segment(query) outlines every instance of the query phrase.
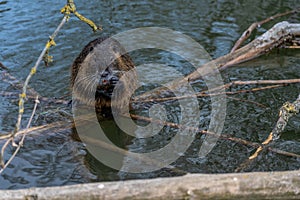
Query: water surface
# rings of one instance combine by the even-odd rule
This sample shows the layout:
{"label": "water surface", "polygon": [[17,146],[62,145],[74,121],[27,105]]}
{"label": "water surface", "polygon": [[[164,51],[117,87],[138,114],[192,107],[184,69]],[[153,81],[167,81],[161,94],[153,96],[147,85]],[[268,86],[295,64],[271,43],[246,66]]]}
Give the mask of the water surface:
{"label": "water surface", "polygon": [[[273,15],[296,7],[297,1],[293,0],[265,1],[222,0],[210,1],[184,1],[180,0],[172,1],[93,1],[76,1],[78,11],[87,17],[102,25],[103,31],[94,34],[87,25],[72,17],[58,35],[56,40],[57,46],[51,48],[50,53],[55,58],[48,68],[42,64],[30,84],[35,90],[45,97],[71,99],[69,84],[70,66],[85,44],[98,36],[108,36],[135,28],[153,26],[167,28],[184,33],[200,43],[208,52],[213,59],[228,53],[242,32],[252,23]],[[165,169],[151,173],[137,175],[119,173],[106,167],[93,158],[86,150],[83,144],[75,140],[71,137],[73,130],[52,131],[46,135],[28,136],[25,145],[9,167],[0,177],[0,188],[16,189],[37,186],[48,186],[136,178],[147,178],[180,175],[180,172],[169,169]],[[32,2],[28,1],[14,0],[16,1],[0,1],[0,61],[9,68],[10,73],[19,79],[24,80],[37,59],[49,36],[55,29],[63,17],[59,12],[66,2],[57,0]],[[252,93],[237,94],[233,97],[241,100],[227,98],[227,115],[223,134],[228,134],[254,142],[262,142],[272,129],[278,117],[278,110],[285,101],[294,101],[299,93],[299,83],[281,88]],[[212,152],[204,158],[199,158],[197,153],[204,136],[199,135],[185,154],[172,164],[176,168],[184,172],[201,173],[230,173],[256,149],[225,140],[219,140]],[[224,82],[235,80],[284,79],[300,78],[299,70],[300,56],[299,50],[280,50],[246,63],[222,72]],[[289,157],[267,152],[249,167],[248,171],[271,171],[300,169],[300,158]],[[146,50],[139,52],[132,52],[135,63],[146,63],[154,60],[160,63],[167,63],[183,74],[189,73],[192,69],[181,59],[171,54]],[[283,150],[300,154],[299,117],[292,118],[281,139],[277,141],[274,147]],[[17,114],[17,99],[0,96],[1,115],[0,120],[2,133],[13,130]],[[144,151],[162,146],[177,132],[171,128],[165,128],[163,133],[159,135],[153,140],[135,141],[130,147],[134,150],[140,150]],[[42,104],[39,108],[36,124],[55,121],[55,115],[47,112],[55,107],[48,107]],[[202,100],[201,128],[206,128],[210,121],[209,115],[210,111],[209,98]],[[299,23],[300,18],[299,14],[278,19],[259,28],[255,34],[260,35],[276,22],[283,20]],[[0,83],[2,91],[18,92],[18,90],[5,83]],[[25,119],[28,117],[33,104],[30,100],[26,105]],[[170,74],[155,74],[162,79],[168,79]],[[70,108],[64,105],[56,105],[63,108],[70,112]],[[7,156],[11,154],[13,149],[9,148]],[[264,104],[263,108],[253,102]],[[145,90],[155,86],[149,85]],[[241,87],[237,89],[245,89],[248,87]],[[175,116],[169,116],[173,121]]]}

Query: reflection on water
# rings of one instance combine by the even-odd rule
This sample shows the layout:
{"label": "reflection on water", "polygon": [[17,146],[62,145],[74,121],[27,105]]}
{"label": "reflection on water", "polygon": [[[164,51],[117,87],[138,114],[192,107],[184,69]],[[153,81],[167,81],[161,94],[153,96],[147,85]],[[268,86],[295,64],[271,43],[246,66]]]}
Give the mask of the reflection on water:
{"label": "reflection on water", "polygon": [[[69,94],[69,71],[70,66],[85,44],[97,37],[105,35],[112,35],[129,29],[147,26],[155,26],[169,28],[186,34],[198,42],[215,58],[228,53],[239,35],[252,23],[295,7],[297,0],[265,1],[224,0],[208,1],[163,1],[159,0],[149,1],[92,1],[87,2],[81,1],[75,1],[80,12],[104,27],[103,32],[93,33],[87,25],[74,18],[67,23],[59,34],[56,40],[57,46],[51,49],[50,53],[54,58],[54,62],[47,68],[41,65],[37,74],[32,80],[31,86],[43,96],[50,97],[60,97]],[[71,184],[94,181],[114,180],[128,178],[142,178],[164,176],[173,176],[181,173],[170,169],[166,169],[156,172],[141,175],[127,174],[121,174],[102,165],[84,150],[83,145],[70,139],[71,129],[65,133],[52,133],[46,136],[28,137],[26,144],[11,165],[0,178],[0,188],[8,188],[12,189],[36,186],[45,186]],[[35,62],[48,37],[59,23],[62,17],[59,11],[65,2],[58,0],[33,2],[17,0],[15,1],[0,1],[0,61],[9,68],[11,73],[20,79],[24,79]],[[260,107],[252,103],[228,99],[226,124],[223,132],[241,138],[255,142],[262,142],[269,133],[276,120],[278,108],[286,101],[293,101],[299,93],[299,85],[292,85],[284,88],[249,94],[240,94],[233,97],[262,104],[266,107]],[[211,154],[204,158],[198,158],[199,146],[203,140],[203,136],[197,135],[195,140],[186,153],[173,164],[178,169],[189,172],[212,173],[231,172],[252,153],[255,149],[224,140],[219,140],[217,145]],[[224,81],[258,79],[280,79],[299,78],[299,51],[281,50],[237,67],[233,67],[222,74]],[[299,169],[300,160],[295,158],[282,156],[272,153],[266,153],[248,170],[255,171]],[[184,74],[190,72],[191,68],[183,66],[181,60],[164,53],[142,51],[132,53],[136,63],[154,62],[165,63],[178,68],[178,71]],[[283,137],[275,144],[276,148],[300,154],[299,123],[299,117],[295,117],[289,124]],[[17,114],[16,107],[16,102],[11,99],[0,97],[1,118],[0,116],[1,130],[5,132],[13,129]],[[165,127],[163,132],[151,141],[134,141],[130,147],[137,150],[142,147],[142,151],[163,145],[171,139],[175,130]],[[201,107],[200,128],[206,129],[210,121],[210,114],[209,98],[199,102]],[[299,15],[283,17],[287,21],[299,23],[300,19]],[[260,34],[271,27],[274,23],[270,23],[258,29],[256,34]],[[12,87],[1,82],[1,89],[7,91],[16,91]],[[153,75],[162,79],[169,79],[171,75],[162,73]],[[33,106],[28,102],[28,110]],[[202,85],[198,85],[199,90],[203,89]],[[45,112],[45,107],[40,109]],[[8,153],[13,153],[11,148]],[[145,85],[144,90],[149,86]]]}

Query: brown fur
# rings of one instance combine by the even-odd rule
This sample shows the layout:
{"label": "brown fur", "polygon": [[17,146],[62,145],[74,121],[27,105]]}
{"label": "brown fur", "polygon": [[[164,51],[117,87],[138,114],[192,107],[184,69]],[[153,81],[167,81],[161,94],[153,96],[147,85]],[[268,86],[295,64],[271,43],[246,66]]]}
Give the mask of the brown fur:
{"label": "brown fur", "polygon": [[[99,88],[99,81],[101,77],[101,73],[108,67],[112,74],[120,79],[125,72],[134,69],[134,65],[131,59],[127,53],[126,55],[125,49],[114,39],[99,38],[92,41],[85,46],[82,51],[75,60],[72,66],[71,81],[71,86],[76,96],[75,100],[82,104],[90,105],[95,106],[97,114],[104,114],[111,106],[111,97],[99,94],[95,95],[95,88]],[[124,89],[119,93],[115,94],[117,98],[117,105],[118,109],[122,109],[125,105],[125,98],[131,98],[128,97],[129,91],[135,87],[136,74],[134,72],[133,76],[127,80],[122,82]],[[87,96],[95,96],[95,98],[87,98]],[[103,89],[104,94],[106,89]]]}

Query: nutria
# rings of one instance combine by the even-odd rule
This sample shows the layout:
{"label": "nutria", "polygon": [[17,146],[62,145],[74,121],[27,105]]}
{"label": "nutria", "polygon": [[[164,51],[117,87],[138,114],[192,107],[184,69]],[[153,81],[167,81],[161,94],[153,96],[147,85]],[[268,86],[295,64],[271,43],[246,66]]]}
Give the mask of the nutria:
{"label": "nutria", "polygon": [[[121,82],[120,77],[126,72],[135,68],[133,62],[125,50],[117,40],[110,38],[97,38],[86,45],[75,60],[72,66],[71,81],[71,86],[76,97],[74,100],[82,104],[93,106],[95,105],[96,113],[105,116],[111,116],[111,100],[114,89],[117,83],[121,84],[121,91],[116,94],[115,98],[117,100],[116,108],[120,109],[125,106],[128,106],[124,98],[130,98],[130,92],[135,86],[135,71],[130,78],[127,78]],[[91,91],[94,98],[91,98]]]}

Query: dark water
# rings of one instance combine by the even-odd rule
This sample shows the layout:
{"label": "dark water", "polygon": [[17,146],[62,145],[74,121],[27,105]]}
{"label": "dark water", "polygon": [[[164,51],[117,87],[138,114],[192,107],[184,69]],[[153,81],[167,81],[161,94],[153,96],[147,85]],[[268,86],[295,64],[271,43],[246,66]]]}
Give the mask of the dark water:
{"label": "dark water", "polygon": [[[57,46],[51,49],[50,54],[55,57],[49,68],[41,65],[37,73],[31,81],[31,86],[43,96],[52,98],[64,96],[67,101],[71,99],[69,88],[70,66],[85,44],[97,37],[113,35],[134,28],[149,26],[161,27],[179,31],[191,37],[198,42],[205,48],[212,58],[216,58],[229,52],[234,43],[242,32],[252,23],[281,12],[295,8],[298,4],[298,0],[264,1],[224,0],[215,1],[157,1],[76,1],[78,11],[103,26],[103,32],[93,33],[87,25],[72,17],[68,23],[63,27],[56,40]],[[181,174],[170,169],[140,175],[126,174],[121,174],[104,166],[88,154],[83,144],[71,139],[72,129],[62,131],[54,131],[46,135],[28,137],[24,146],[12,163],[0,177],[0,188],[7,188],[12,189],[36,186],[49,186],[131,178],[143,178],[165,176],[172,176]],[[48,37],[55,29],[63,16],[58,12],[64,5],[65,1],[17,1],[0,1],[0,61],[9,68],[11,74],[22,80],[24,80],[37,59]],[[226,118],[223,134],[227,134],[254,142],[263,142],[276,122],[279,108],[285,101],[294,101],[299,93],[299,83],[281,88],[252,93],[239,94],[233,97],[252,102],[243,102],[239,100],[228,98]],[[220,139],[212,152],[204,158],[199,158],[197,153],[203,137],[197,135],[195,141],[184,155],[172,164],[176,168],[186,172],[201,173],[223,173],[232,172],[256,149]],[[280,50],[236,67],[231,68],[222,73],[222,77],[225,83],[232,80],[285,79],[300,78],[300,50]],[[300,159],[279,155],[271,152],[267,152],[261,156],[257,160],[247,171],[271,171],[300,169]],[[283,150],[300,154],[300,116],[292,118],[281,139],[277,141],[274,147]],[[1,111],[1,131],[5,132],[13,130],[17,114],[17,102],[13,99],[1,96],[0,103]],[[190,72],[190,68],[180,68],[180,61],[168,54],[160,53],[154,56],[150,51],[133,57],[138,64],[154,58],[159,61],[179,66],[179,71],[184,74]],[[144,141],[148,149],[160,147],[171,137],[174,130],[166,129],[164,134],[158,135],[154,141]],[[38,111],[40,117],[36,120],[37,125],[40,120],[50,122],[55,119],[54,114],[49,113],[49,108],[42,104]],[[202,104],[203,114],[201,121],[202,127],[206,127],[209,123],[209,98]],[[300,14],[284,17],[283,20],[300,23]],[[258,29],[257,34],[261,34],[275,23],[283,19],[278,19]],[[6,83],[0,82],[2,90],[19,92]],[[169,74],[159,74],[159,78],[167,79]],[[27,109],[32,108],[32,102],[27,102]],[[136,142],[131,148],[139,148]],[[264,104],[263,108],[253,102]],[[12,147],[7,153],[8,156],[13,151]],[[237,89],[244,89],[248,87],[241,87]],[[66,106],[62,109],[70,110]]]}

